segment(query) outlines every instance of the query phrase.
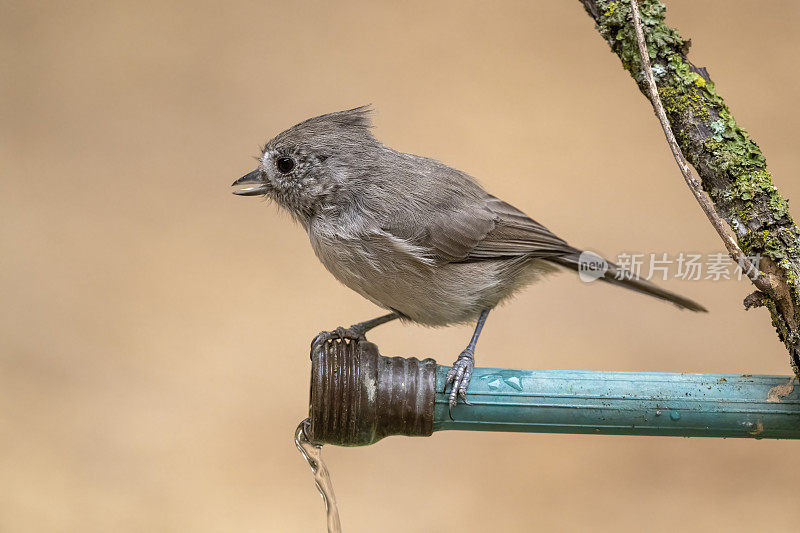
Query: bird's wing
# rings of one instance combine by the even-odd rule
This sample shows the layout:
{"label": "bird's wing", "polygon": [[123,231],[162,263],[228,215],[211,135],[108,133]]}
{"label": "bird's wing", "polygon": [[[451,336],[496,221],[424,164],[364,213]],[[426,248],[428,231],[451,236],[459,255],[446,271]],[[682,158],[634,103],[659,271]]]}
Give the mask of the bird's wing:
{"label": "bird's wing", "polygon": [[496,216],[495,227],[468,253],[467,260],[474,260],[518,257],[523,256],[542,258],[548,258],[557,257],[574,253],[576,250],[541,224],[529,217],[524,213],[511,205],[491,195],[487,195],[486,202],[487,209]]}
{"label": "bird's wing", "polygon": [[480,199],[438,210],[435,215],[423,221],[407,219],[392,221],[383,228],[389,232],[427,250],[432,258],[441,262],[464,262],[506,258],[531,257],[548,258],[570,254],[577,251],[543,226],[509,204],[488,194]]}

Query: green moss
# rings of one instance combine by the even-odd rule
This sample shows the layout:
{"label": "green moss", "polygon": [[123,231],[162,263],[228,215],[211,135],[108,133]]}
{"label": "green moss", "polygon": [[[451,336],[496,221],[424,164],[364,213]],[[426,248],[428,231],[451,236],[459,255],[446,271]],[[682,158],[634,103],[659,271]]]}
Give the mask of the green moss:
{"label": "green moss", "polygon": [[749,255],[754,255],[759,252],[762,256],[768,257],[780,265],[780,259],[784,259],[784,248],[780,240],[775,237],[767,230],[763,230],[758,232],[751,232],[745,236],[739,239],[740,243],[744,252]]}
{"label": "green moss", "polygon": [[[758,192],[771,195],[770,204],[777,218],[788,214],[786,203],[777,193],[765,168],[766,162],[759,148],[738,125],[713,84],[699,75],[686,58],[688,45],[677,31],[665,24],[666,7],[656,0],[643,0],[639,5],[649,53],[658,76],[659,94],[680,145],[692,164],[702,160],[716,173],[728,175],[737,181],[730,199],[753,200]],[[597,4],[601,14],[597,27],[621,59],[624,66],[639,85],[641,90],[646,93],[645,81],[641,75],[641,61],[631,17],[631,9],[628,2],[599,0]],[[689,134],[675,125],[692,124],[692,128],[707,128],[712,137],[699,142],[703,150],[698,151]]]}
{"label": "green moss", "polygon": [[781,195],[772,182],[771,175],[766,170],[758,169],[739,174],[729,190],[732,198],[744,204],[737,214],[745,223],[750,221],[754,201],[765,201],[768,208],[769,224],[790,220],[788,203]]}
{"label": "green moss", "polygon": [[788,259],[785,258],[781,260],[779,265],[786,274],[786,280],[789,285],[793,287],[798,287],[798,275],[791,269],[791,265]]}
{"label": "green moss", "polygon": [[696,72],[692,70],[691,65],[683,59],[682,52],[669,51],[666,57],[670,69],[674,74],[674,78],[673,82],[677,85],[694,86],[698,88],[703,89],[705,94],[709,94],[705,80]]}
{"label": "green moss", "polygon": [[774,191],[775,194],[771,194],[769,204],[770,210],[776,220],[781,219],[785,217],[790,217],[788,201],[779,194],[777,194],[777,190]]}
{"label": "green moss", "polygon": [[669,116],[682,115],[690,112],[692,116],[703,120],[707,120],[711,118],[710,113],[706,106],[698,88],[695,86],[682,86],[666,85],[659,88],[659,94],[666,113]]}
{"label": "green moss", "polygon": [[[626,2],[612,2],[598,1],[597,5],[603,13],[600,18],[598,25],[600,32],[619,55],[624,67],[638,80],[641,64],[634,28],[629,24],[630,16],[630,5]],[[649,56],[655,58],[662,56],[670,49],[674,47],[683,48],[684,42],[678,33],[664,24],[665,7],[659,3],[651,0],[640,3],[640,12],[643,25],[646,29],[646,40]]]}
{"label": "green moss", "polygon": [[750,232],[739,240],[740,246],[745,253],[750,256],[760,255],[771,258],[784,273],[788,282],[796,287],[799,279],[796,270],[793,266],[793,261],[797,256],[799,250],[796,245],[787,245],[787,243],[796,243],[798,237],[796,228],[782,228],[776,231],[763,230]]}
{"label": "green moss", "polygon": [[775,188],[772,184],[769,175],[766,171],[759,171],[739,176],[732,185],[731,190],[735,197],[748,202],[762,193],[767,193],[774,192]]}
{"label": "green moss", "polygon": [[[736,123],[724,102],[717,94],[715,86],[699,75],[685,57],[688,46],[679,33],[665,24],[666,8],[656,0],[646,0],[640,3],[640,11],[649,55],[652,60],[654,70],[658,73],[659,93],[671,122],[675,123],[677,118],[684,118],[683,122],[704,125],[713,133],[713,139],[718,142],[731,141],[726,145],[717,146],[716,152],[721,157],[717,170],[724,172],[738,167],[740,172],[746,167],[766,165],[759,148]],[[598,6],[603,13],[598,25],[600,31],[620,58],[624,67],[638,83],[642,91],[646,93],[645,81],[641,73],[641,62],[634,28],[630,21],[631,10],[627,2],[610,2],[598,1]]]}

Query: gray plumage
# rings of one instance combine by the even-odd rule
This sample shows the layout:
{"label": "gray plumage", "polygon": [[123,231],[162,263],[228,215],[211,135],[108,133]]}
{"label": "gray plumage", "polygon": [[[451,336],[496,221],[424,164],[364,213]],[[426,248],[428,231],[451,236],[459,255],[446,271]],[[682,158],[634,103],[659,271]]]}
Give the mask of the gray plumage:
{"label": "gray plumage", "polygon": [[[370,132],[369,108],[361,107],[311,118],[283,132],[266,144],[258,165],[265,185],[264,193],[290,212],[308,233],[314,251],[325,267],[342,283],[383,308],[394,310],[412,321],[433,327],[475,320],[482,309],[490,309],[528,283],[557,270],[556,264],[577,270],[579,251],[519,210],[487,193],[471,176],[429,158],[398,152],[380,143]],[[644,280],[632,279],[616,280],[613,266],[604,279],[692,310],[703,310],[702,306]],[[285,174],[276,169],[276,159],[290,156],[296,163],[291,173]]]}
{"label": "gray plumage", "polygon": [[[277,135],[264,146],[258,169],[236,182],[258,184],[237,194],[267,196],[286,209],[305,228],[317,257],[339,281],[381,307],[392,310],[401,318],[431,327],[484,319],[487,312],[522,287],[564,267],[577,270],[580,251],[513,206],[487,193],[471,176],[429,158],[398,152],[380,143],[372,134],[368,107],[361,107],[308,119]],[[704,312],[701,305],[628,274],[617,280],[618,267],[612,264],[604,280],[674,303],[683,308]],[[467,367],[466,383],[472,369]]]}

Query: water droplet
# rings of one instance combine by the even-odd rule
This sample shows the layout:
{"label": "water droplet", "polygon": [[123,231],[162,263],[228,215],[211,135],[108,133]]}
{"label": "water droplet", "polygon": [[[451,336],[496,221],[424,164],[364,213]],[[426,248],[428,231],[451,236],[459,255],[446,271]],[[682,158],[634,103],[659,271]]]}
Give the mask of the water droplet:
{"label": "water droplet", "polygon": [[522,390],[522,386],[519,377],[515,376],[504,379],[504,380],[507,384],[517,390]]}
{"label": "water droplet", "polygon": [[670,416],[671,420],[676,421],[680,419],[681,418],[681,414],[677,411],[672,411],[670,414]]}
{"label": "water droplet", "polygon": [[655,414],[657,415],[655,416],[660,416],[662,413],[663,412],[659,409],[660,410],[657,410]]}

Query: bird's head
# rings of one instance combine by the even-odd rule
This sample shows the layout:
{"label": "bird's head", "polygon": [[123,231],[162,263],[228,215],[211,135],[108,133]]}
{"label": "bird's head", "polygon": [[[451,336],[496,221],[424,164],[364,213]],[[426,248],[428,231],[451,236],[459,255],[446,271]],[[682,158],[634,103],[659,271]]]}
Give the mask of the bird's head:
{"label": "bird's head", "polygon": [[380,145],[371,134],[370,109],[365,106],[311,118],[280,133],[267,143],[263,149],[256,169],[234,182],[233,186],[249,186],[235,190],[234,194],[245,196],[260,196],[269,198],[285,209],[304,225],[320,210],[337,207],[351,192],[350,186],[374,156],[375,148]]}

